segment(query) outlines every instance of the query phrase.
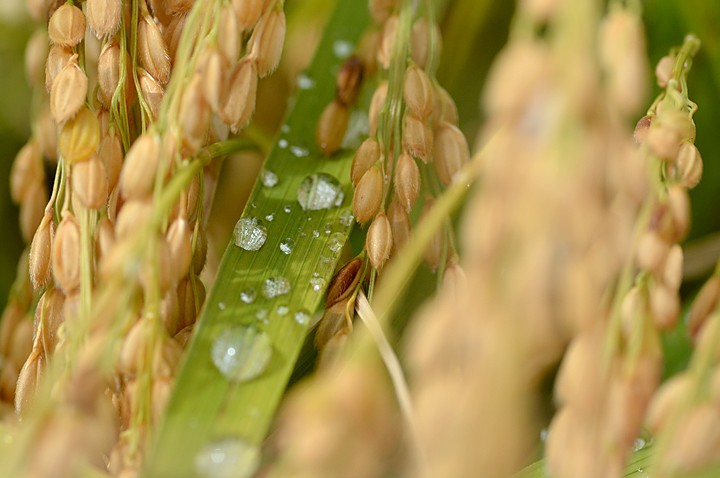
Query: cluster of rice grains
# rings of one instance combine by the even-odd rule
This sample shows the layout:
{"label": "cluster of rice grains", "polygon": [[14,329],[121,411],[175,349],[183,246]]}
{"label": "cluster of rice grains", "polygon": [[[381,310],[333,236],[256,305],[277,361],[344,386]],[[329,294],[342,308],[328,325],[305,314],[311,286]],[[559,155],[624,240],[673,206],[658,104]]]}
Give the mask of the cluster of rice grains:
{"label": "cluster of rice grains", "polygon": [[[12,198],[20,205],[22,233],[30,246],[3,317],[0,346],[2,357],[2,400],[15,406],[28,447],[4,468],[14,476],[74,477],[90,465],[113,476],[135,476],[141,465],[144,446],[168,398],[177,363],[206,295],[198,275],[204,267],[207,245],[204,230],[218,170],[210,160],[229,149],[217,146],[248,123],[254,110],[257,81],[277,68],[286,27],[282,0],[204,2],[193,9],[194,1],[91,0],[81,3],[33,0],[28,3],[33,19],[42,24],[27,46],[27,70],[39,107],[34,117],[32,138],[16,157],[11,176]],[[57,169],[49,201],[45,184],[44,161]],[[11,415],[3,408],[3,418],[11,421]]]}

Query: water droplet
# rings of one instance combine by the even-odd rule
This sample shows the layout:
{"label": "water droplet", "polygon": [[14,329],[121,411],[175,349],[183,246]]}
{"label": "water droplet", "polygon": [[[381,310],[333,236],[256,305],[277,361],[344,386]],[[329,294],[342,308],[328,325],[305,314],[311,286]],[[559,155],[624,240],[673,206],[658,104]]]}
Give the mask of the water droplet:
{"label": "water droplet", "polygon": [[309,282],[313,291],[318,293],[324,291],[326,284],[326,280],[317,273],[314,273]]}
{"label": "water droplet", "polygon": [[275,217],[275,213],[270,213],[264,217],[268,222],[270,222],[274,221]]}
{"label": "water droplet", "polygon": [[226,438],[214,442],[201,449],[195,458],[195,470],[202,478],[245,478],[250,477],[254,474],[260,463],[260,452],[258,447],[249,444],[243,440],[235,438]]}
{"label": "water droplet", "polygon": [[268,311],[265,309],[259,309],[256,313],[256,319],[266,324],[269,323],[268,316]]}
{"label": "water droplet", "polygon": [[336,57],[340,59],[344,59],[348,57],[353,53],[354,49],[354,45],[350,42],[346,40],[338,40],[333,43],[333,51]]}
{"label": "water droplet", "polygon": [[341,251],[344,245],[345,241],[345,236],[341,233],[333,233],[330,237],[328,241],[328,249],[337,254]]}
{"label": "water droplet", "polygon": [[290,132],[290,126],[287,124],[283,124],[280,129],[281,129],[281,132],[286,133],[286,134]]}
{"label": "water droplet", "polygon": [[260,174],[261,181],[264,186],[268,188],[272,188],[276,186],[279,180],[277,174],[270,170],[263,170]]}
{"label": "water droplet", "polygon": [[286,305],[279,305],[276,310],[276,313],[280,316],[286,316],[289,311],[289,307]]}
{"label": "water droplet", "polygon": [[243,382],[254,378],[263,373],[269,363],[272,353],[272,345],[268,335],[252,326],[236,326],[227,329],[216,338],[211,349],[212,361],[219,371],[229,380],[235,382]]}
{"label": "water droplet", "polygon": [[345,135],[341,144],[341,148],[346,149],[357,149],[369,133],[369,118],[366,112],[361,109],[357,109],[351,113]]}
{"label": "water droplet", "polygon": [[270,299],[282,295],[288,294],[291,289],[291,285],[287,278],[280,276],[272,276],[274,277],[267,278],[263,284],[262,290],[262,294],[265,298]]}
{"label": "water droplet", "polygon": [[298,75],[297,80],[297,84],[299,89],[304,90],[309,90],[315,87],[315,80],[310,77],[304,72]]}
{"label": "water droplet", "polygon": [[252,209],[256,209],[257,207],[257,205],[254,201],[252,204],[251,202],[251,207]]}
{"label": "water droplet", "polygon": [[297,157],[306,157],[309,155],[309,151],[307,148],[300,146],[290,146],[290,150],[293,155]]}
{"label": "water droplet", "polygon": [[325,234],[329,234],[332,232],[332,228],[333,224],[331,223],[326,223],[323,228],[324,228],[324,230]]}
{"label": "water droplet", "polygon": [[320,232],[317,230],[313,230],[312,233],[313,237],[316,238],[320,237]]}
{"label": "water droplet", "polygon": [[283,208],[283,211],[286,213],[290,213],[292,210],[292,206],[290,204],[286,204]]}
{"label": "water droplet", "polygon": [[549,433],[549,432],[548,428],[545,428],[540,431],[540,438],[541,442],[545,443],[547,440]]}
{"label": "water droplet", "polygon": [[256,288],[250,287],[240,292],[240,297],[243,303],[250,304],[254,302],[257,296]]}
{"label": "water droplet", "polygon": [[222,311],[226,309],[226,306],[224,302],[219,302],[217,306],[218,306],[218,309]]}
{"label": "water droplet", "polygon": [[288,255],[292,252],[295,245],[295,241],[291,238],[285,238],[280,244],[280,249],[284,254]]}
{"label": "water droplet", "polygon": [[289,144],[287,140],[285,139],[279,139],[278,142],[278,147],[282,149],[286,149],[287,148]]}
{"label": "water droplet", "polygon": [[325,173],[317,173],[306,177],[300,185],[297,194],[297,198],[303,210],[321,210],[339,206],[343,203],[344,195],[341,185],[335,177]]}
{"label": "water droplet", "polygon": [[348,227],[352,225],[354,221],[354,217],[351,211],[343,211],[339,217],[339,223],[344,226]]}
{"label": "water droplet", "polygon": [[641,437],[634,439],[633,447],[633,451],[638,451],[642,449],[646,446],[646,440]]}
{"label": "water droplet", "polygon": [[234,230],[234,241],[236,246],[248,251],[257,251],[263,246],[267,238],[267,229],[261,221],[253,217],[243,217],[236,223]]}
{"label": "water droplet", "polygon": [[301,309],[296,312],[294,316],[295,321],[299,324],[305,326],[303,325],[307,325],[310,321],[311,316],[309,312],[305,309]]}

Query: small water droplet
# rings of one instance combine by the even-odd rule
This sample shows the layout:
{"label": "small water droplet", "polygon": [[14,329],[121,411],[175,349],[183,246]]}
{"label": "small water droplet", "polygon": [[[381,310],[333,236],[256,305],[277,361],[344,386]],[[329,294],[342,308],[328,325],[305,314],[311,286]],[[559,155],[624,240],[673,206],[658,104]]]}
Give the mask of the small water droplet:
{"label": "small water droplet", "polygon": [[300,185],[297,194],[297,198],[303,210],[322,210],[340,206],[344,199],[344,194],[341,186],[338,180],[334,177],[325,173],[317,173],[306,177]]}
{"label": "small water droplet", "polygon": [[341,233],[333,233],[330,237],[328,241],[328,249],[337,254],[341,251],[344,245],[345,241],[345,236]]}
{"label": "small water droplet", "polygon": [[257,205],[254,201],[252,204],[251,202],[251,207],[252,209],[256,209],[257,207]]}
{"label": "small water droplet", "polygon": [[301,309],[296,312],[294,316],[295,321],[299,324],[305,326],[303,325],[307,325],[310,321],[311,316],[309,312],[305,309]]}
{"label": "small water droplet", "polygon": [[277,174],[270,170],[266,170],[261,171],[260,175],[261,181],[264,186],[268,188],[272,188],[277,185],[279,180]]}
{"label": "small water droplet", "polygon": [[297,84],[299,89],[304,90],[309,90],[315,87],[315,80],[310,77],[304,72],[298,75],[297,80]]}
{"label": "small water droplet", "polygon": [[283,138],[278,140],[278,147],[282,149],[286,149],[287,148],[289,144],[287,140]]}
{"label": "small water droplet", "polygon": [[340,214],[338,221],[342,225],[348,227],[352,225],[354,221],[354,217],[351,211],[345,211]]}
{"label": "small water droplet", "polygon": [[218,309],[222,311],[226,309],[226,306],[224,302],[219,302],[217,306],[218,306]]}
{"label": "small water droplet", "polygon": [[254,302],[257,296],[256,288],[250,287],[240,292],[240,297],[243,303],[250,304]]}
{"label": "small water droplet", "polygon": [[292,210],[292,206],[290,204],[286,204],[283,208],[283,211],[286,213],[290,213]]}
{"label": "small water droplet", "polygon": [[268,318],[268,311],[265,309],[259,309],[256,313],[256,319],[266,324],[269,323]]}
{"label": "small water droplet", "polygon": [[317,273],[314,273],[309,282],[313,291],[318,293],[324,291],[326,284],[326,280]]}
{"label": "small water droplet", "polygon": [[279,305],[276,310],[276,313],[280,316],[286,316],[289,311],[289,307],[286,305]]}
{"label": "small water droplet", "polygon": [[316,238],[320,237],[320,232],[317,230],[313,230],[312,233],[313,237]]}
{"label": "small water droplet", "polygon": [[254,474],[260,463],[260,452],[258,447],[249,444],[243,440],[235,438],[225,438],[209,444],[202,449],[195,457],[195,470],[202,478],[248,478]]}
{"label": "small water droplet", "polygon": [[243,217],[236,223],[234,230],[234,241],[236,246],[248,251],[257,251],[263,246],[267,238],[267,229],[261,221],[253,217]]}
{"label": "small water droplet", "polygon": [[268,222],[270,222],[274,221],[275,217],[275,213],[270,213],[264,217]]}
{"label": "small water droplet", "polygon": [[340,59],[344,59],[349,57],[353,53],[354,49],[354,45],[350,42],[346,40],[338,40],[333,43],[333,51],[336,57]]}
{"label": "small water droplet", "polygon": [[262,294],[265,298],[270,299],[282,295],[288,294],[291,289],[291,285],[287,278],[280,276],[274,276],[266,279],[264,283],[263,282]]}
{"label": "small water droplet", "polygon": [[269,363],[272,353],[272,345],[268,335],[252,326],[236,326],[227,329],[216,338],[211,349],[212,361],[219,371],[229,380],[235,382],[243,382],[254,378],[263,373]]}
{"label": "small water droplet", "polygon": [[638,451],[642,449],[646,446],[646,441],[644,438],[640,437],[634,440],[633,447],[633,451]]}
{"label": "small water droplet", "polygon": [[290,150],[293,155],[297,157],[306,157],[309,155],[309,151],[306,147],[299,146],[293,145],[295,146],[290,146]]}
{"label": "small water droplet", "polygon": [[549,432],[548,428],[545,428],[540,431],[540,438],[541,442],[545,443],[548,437],[549,433]]}
{"label": "small water droplet", "polygon": [[332,228],[333,224],[331,223],[326,223],[323,228],[324,228],[324,230],[325,234],[329,234],[332,232]]}
{"label": "small water droplet", "polygon": [[287,124],[283,124],[280,129],[281,129],[281,132],[286,133],[286,134],[290,132],[290,126]]}
{"label": "small water droplet", "polygon": [[288,255],[292,252],[295,245],[295,241],[291,238],[285,238],[280,244],[280,249],[284,254]]}

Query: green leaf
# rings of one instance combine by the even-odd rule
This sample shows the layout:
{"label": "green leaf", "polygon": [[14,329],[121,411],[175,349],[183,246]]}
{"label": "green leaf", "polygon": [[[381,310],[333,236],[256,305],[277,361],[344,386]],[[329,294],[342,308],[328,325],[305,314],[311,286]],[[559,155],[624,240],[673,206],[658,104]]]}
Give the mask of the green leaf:
{"label": "green leaf", "polygon": [[[353,152],[344,151],[329,159],[323,157],[314,140],[317,119],[334,94],[336,73],[343,60],[336,55],[338,42],[355,43],[369,22],[366,2],[362,0],[338,2],[311,66],[306,74],[313,88],[299,91],[293,110],[263,168],[278,174],[278,184],[267,188],[259,177],[243,214],[243,218],[258,218],[267,228],[267,240],[257,252],[246,251],[230,243],[222,260],[215,285],[206,302],[197,330],[176,381],[163,424],[158,432],[154,448],[148,455],[145,476],[187,476],[195,468],[197,455],[217,440],[246,445],[253,452],[242,453],[233,476],[239,476],[254,464],[255,454],[265,437],[296,361],[309,327],[308,321],[295,320],[298,313],[313,314],[321,303],[324,287],[317,291],[311,285],[312,278],[330,281],[343,244],[353,227],[347,220],[351,210],[352,190],[348,175]],[[214,342],[230,329],[243,326],[253,327],[243,337],[254,351],[236,350],[238,356],[245,356],[258,370],[263,369],[263,354],[270,350],[269,362],[257,377],[239,383],[229,381],[214,364],[211,356]],[[326,173],[338,179],[344,193],[342,206],[324,210],[304,211],[297,200],[297,191],[304,179],[311,173]],[[269,299],[262,296],[263,283],[272,276],[286,278],[292,288],[288,293]],[[242,301],[241,292],[253,288],[257,297],[251,305]],[[292,252],[286,255],[280,247],[287,237],[295,242]],[[247,376],[249,365],[246,361],[244,370]]]}

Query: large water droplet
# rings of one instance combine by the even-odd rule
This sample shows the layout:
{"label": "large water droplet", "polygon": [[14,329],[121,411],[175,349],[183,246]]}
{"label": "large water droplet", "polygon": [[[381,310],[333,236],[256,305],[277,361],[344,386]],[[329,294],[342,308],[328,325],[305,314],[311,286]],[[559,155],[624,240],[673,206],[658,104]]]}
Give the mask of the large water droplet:
{"label": "large water droplet", "polygon": [[315,87],[315,80],[310,77],[304,72],[298,75],[297,80],[297,84],[299,89],[304,90],[309,90]]}
{"label": "large water droplet", "polygon": [[311,316],[309,312],[305,309],[301,309],[296,312],[294,316],[295,321],[299,324],[305,326],[303,325],[307,325],[310,321]]}
{"label": "large water droplet", "polygon": [[195,458],[195,470],[202,478],[242,478],[251,477],[255,472],[260,462],[260,452],[258,447],[249,444],[243,440],[235,438],[227,438],[213,442],[201,449]]}
{"label": "large water droplet", "polygon": [[333,43],[333,51],[336,57],[340,59],[344,59],[348,57],[353,53],[354,47],[352,43],[346,40],[338,40]]}
{"label": "large water droplet", "polygon": [[263,246],[267,238],[267,229],[261,221],[253,217],[243,217],[236,223],[234,230],[234,241],[236,246],[248,251],[257,251]]}
{"label": "large water droplet", "polygon": [[278,296],[288,294],[291,289],[291,285],[288,279],[282,276],[275,276],[273,277],[267,278],[263,284],[262,291],[263,296],[268,299],[271,299]]}
{"label": "large water droplet", "polygon": [[295,241],[291,238],[285,238],[280,244],[280,249],[284,254],[288,255],[292,252],[295,245]]}
{"label": "large water droplet", "polygon": [[272,188],[276,186],[279,180],[277,174],[270,170],[262,170],[260,174],[261,181],[264,186],[268,188]]}
{"label": "large water droplet", "polygon": [[326,280],[317,273],[314,273],[309,282],[311,287],[314,292],[320,293],[325,290],[326,284]]}
{"label": "large water droplet", "polygon": [[306,177],[300,185],[297,194],[297,198],[303,210],[322,210],[340,206],[343,202],[344,196],[341,185],[335,177],[325,173],[317,173]]}
{"label": "large water droplet", "polygon": [[256,288],[250,287],[240,292],[240,297],[243,303],[250,304],[254,302],[257,296]]}
{"label": "large water droplet", "polygon": [[306,148],[301,146],[293,145],[294,146],[290,146],[290,152],[296,157],[307,157],[309,154],[309,150]]}
{"label": "large water droplet", "polygon": [[215,340],[211,350],[212,361],[219,371],[229,380],[235,382],[243,382],[259,376],[266,369],[272,354],[272,345],[268,335],[252,326],[236,326],[224,330]]}
{"label": "large water droplet", "polygon": [[354,221],[354,217],[351,211],[343,211],[339,217],[339,223],[344,226],[348,227],[352,225]]}

